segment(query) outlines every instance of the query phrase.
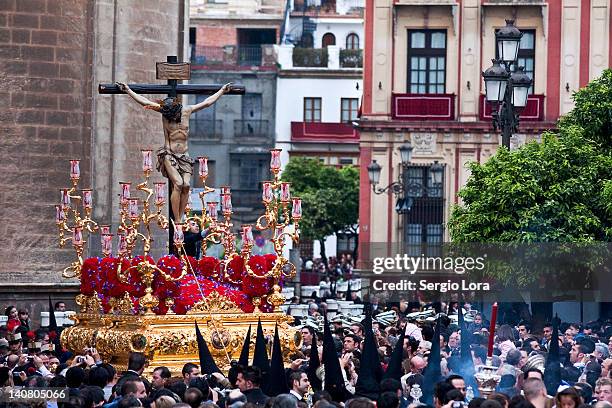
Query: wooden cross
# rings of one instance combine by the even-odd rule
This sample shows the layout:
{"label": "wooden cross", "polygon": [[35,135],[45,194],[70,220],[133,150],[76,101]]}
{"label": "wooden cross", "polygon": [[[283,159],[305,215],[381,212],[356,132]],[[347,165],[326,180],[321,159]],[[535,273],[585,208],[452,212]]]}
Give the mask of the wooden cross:
{"label": "wooden cross", "polygon": [[[211,95],[221,89],[222,85],[188,84],[178,84],[178,80],[189,80],[191,76],[190,66],[190,62],[178,62],[177,56],[167,56],[167,62],[156,62],[156,78],[159,80],[167,80],[167,85],[157,84],[128,84],[129,88],[137,94],[167,94],[168,97],[175,97],[179,94],[190,94]],[[101,83],[98,87],[98,94],[125,94],[115,83]],[[173,240],[174,232],[172,223],[169,224],[169,244],[170,252],[176,255],[177,251],[173,244]],[[231,89],[227,94],[240,95],[245,94],[245,87],[241,85],[232,85]],[[167,197],[169,201],[172,190],[171,182],[168,178],[168,185],[169,189]],[[169,218],[174,219],[172,212],[171,205],[169,205]]]}
{"label": "wooden cross", "polygon": [[[218,91],[223,85],[189,84],[178,84],[178,80],[190,80],[190,63],[186,62],[178,62],[176,56],[167,56],[167,62],[160,62],[156,63],[156,79],[167,80],[167,85],[157,84],[127,84],[135,93],[142,94],[167,94],[168,97],[175,97],[179,94],[190,94],[211,95]],[[98,94],[124,94],[117,84],[104,83],[98,85]],[[241,95],[245,94],[245,86],[234,84],[228,94]]]}

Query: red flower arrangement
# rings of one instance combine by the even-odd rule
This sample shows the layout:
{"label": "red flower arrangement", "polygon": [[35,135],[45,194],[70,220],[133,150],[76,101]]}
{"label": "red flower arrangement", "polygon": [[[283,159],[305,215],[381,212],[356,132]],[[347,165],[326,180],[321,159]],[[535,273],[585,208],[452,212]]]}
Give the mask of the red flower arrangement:
{"label": "red flower arrangement", "polygon": [[[154,295],[158,297],[160,303],[153,311],[157,314],[165,314],[169,311],[164,301],[169,298],[174,301],[173,311],[177,314],[184,314],[195,304],[211,293],[216,292],[230,299],[245,313],[254,312],[253,297],[262,297],[269,293],[274,282],[273,278],[262,278],[250,276],[245,271],[243,257],[235,256],[227,266],[227,280],[222,274],[223,264],[215,257],[204,257],[200,261],[188,256],[187,274],[178,282],[185,262],[173,255],[165,255],[156,262],[152,257],[147,257],[147,261],[162,270],[164,275],[155,270],[152,285]],[[136,266],[145,259],[141,255],[132,259],[118,258],[89,258],[84,261],[81,273],[81,293],[90,297],[96,291],[99,296],[104,312],[109,313],[112,309],[109,302],[111,297],[121,298],[127,291],[134,306],[134,313],[138,312],[139,298],[143,296],[146,288],[136,267],[127,271],[131,267]],[[256,275],[263,276],[273,268],[277,256],[271,255],[254,255],[249,260],[249,266]],[[260,311],[271,312],[273,308],[265,299],[260,305]],[[121,276],[125,278],[126,282],[119,279],[118,267],[121,266]],[[164,276],[170,276],[174,280],[166,280]]]}
{"label": "red flower arrangement", "polygon": [[244,273],[244,276],[242,280],[242,286],[245,293],[251,297],[260,297],[268,293],[271,289],[274,283],[273,278],[262,278],[271,269],[267,269],[271,262],[263,256],[259,255],[255,255],[250,258],[248,264],[254,274],[262,277],[257,277]]}
{"label": "red flower arrangement", "polygon": [[94,258],[89,258],[84,261],[81,271],[81,286],[80,290],[82,294],[89,296],[93,295],[94,291],[100,292],[100,287],[101,283],[100,276],[101,275],[100,268],[100,259],[96,257],[92,257]]}
{"label": "red flower arrangement", "polygon": [[220,270],[220,262],[217,258],[209,256],[204,256],[198,263],[200,275],[206,278],[211,278],[215,273],[218,277]]}
{"label": "red flower arrangement", "polygon": [[231,283],[240,281],[244,273],[244,259],[240,256],[236,256],[228,263],[226,271],[227,277],[230,279],[224,279]]}

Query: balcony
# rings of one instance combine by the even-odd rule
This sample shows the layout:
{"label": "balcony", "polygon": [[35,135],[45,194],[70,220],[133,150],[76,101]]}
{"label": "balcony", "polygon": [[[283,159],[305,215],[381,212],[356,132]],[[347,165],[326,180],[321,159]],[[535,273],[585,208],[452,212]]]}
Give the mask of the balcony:
{"label": "balcony", "polygon": [[325,48],[318,49],[312,48],[295,48],[294,47],[292,57],[294,67],[316,67],[323,68],[328,66],[328,50]]}
{"label": "balcony", "polygon": [[310,14],[319,16],[336,15],[347,15],[362,16],[365,5],[365,0],[294,0],[293,5],[292,14],[293,16],[305,14]]}
{"label": "balcony", "polygon": [[342,49],[338,46],[329,46],[325,48],[302,48],[287,44],[275,46],[275,51],[279,67],[283,70],[304,69],[308,69],[361,70],[363,65],[362,58],[362,50],[352,50]]}
{"label": "balcony", "polygon": [[340,60],[340,68],[363,68],[363,54],[362,50],[358,49],[342,49],[339,54]]}
{"label": "balcony", "polygon": [[234,18],[244,16],[244,18],[249,18],[256,14],[262,14],[269,15],[273,18],[281,18],[285,4],[282,0],[192,0],[190,3],[190,16],[193,18],[209,18],[214,17],[218,18],[227,17]]}
{"label": "balcony", "polygon": [[241,144],[268,144],[272,143],[272,139],[269,122],[268,120],[234,120],[234,142]]}
{"label": "balcony", "polygon": [[228,45],[220,47],[214,46],[204,46],[196,45],[192,50],[191,61],[195,69],[223,69],[221,70],[249,67],[260,67],[275,68],[275,62],[273,50],[273,45],[269,44],[264,44],[260,45]]}
{"label": "balcony", "polygon": [[455,94],[392,94],[392,116],[394,120],[435,121],[451,121],[455,119]]}
{"label": "balcony", "polygon": [[346,123],[318,122],[291,122],[291,140],[297,142],[339,143],[359,143],[359,136],[356,130],[350,124]]}
{"label": "balcony", "polygon": [[[544,103],[545,95],[528,95],[526,107],[520,112],[520,121],[544,121]],[[484,95],[481,95],[479,102],[479,116],[480,120],[487,121],[491,120],[492,116],[491,117],[492,109],[491,104],[487,103]]]}
{"label": "balcony", "polygon": [[218,141],[222,139],[223,135],[223,124],[222,120],[218,120],[198,119],[197,117],[191,119],[189,124],[190,128],[190,139],[194,141]]}

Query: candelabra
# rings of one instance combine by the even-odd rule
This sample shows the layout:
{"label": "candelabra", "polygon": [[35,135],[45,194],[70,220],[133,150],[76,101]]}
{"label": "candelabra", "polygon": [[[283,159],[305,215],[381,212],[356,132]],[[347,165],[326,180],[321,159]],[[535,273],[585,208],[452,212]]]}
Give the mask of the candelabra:
{"label": "candelabra", "polygon": [[[216,191],[206,184],[208,173],[207,157],[199,157],[199,177],[205,189],[199,194],[203,210],[201,215],[191,214],[191,203],[186,208],[185,223],[175,222],[173,241],[182,264],[179,276],[172,276],[150,261],[148,256],[151,249],[152,238],[151,227],[153,223],[163,230],[169,228],[169,220],[161,212],[165,203],[166,182],[157,183],[151,188],[149,180],[153,169],[152,150],[142,150],[142,165],[144,181],[137,185],[137,190],[145,194],[143,198],[132,197],[132,182],[120,182],[119,209],[120,218],[116,233],[117,239],[117,278],[122,283],[129,284],[130,272],[136,271],[145,287],[145,292],[138,302],[146,314],[151,314],[153,309],[159,305],[159,299],[153,292],[152,284],[157,273],[166,281],[179,281],[190,271],[195,275],[190,262],[183,248],[184,232],[190,223],[197,223],[206,233],[202,241],[202,254],[206,254],[208,243],[223,245],[224,254],[219,267],[211,276],[236,284],[240,283],[228,271],[230,263],[237,257],[242,258],[245,272],[251,278],[272,280],[272,289],[262,297],[277,310],[285,299],[280,293],[280,279],[294,276],[297,268],[282,255],[288,238],[297,243],[299,239],[299,222],[302,216],[301,199],[290,195],[290,183],[280,181],[280,150],[271,150],[270,170],[274,180],[264,182],[262,197],[265,213],[257,219],[256,225],[241,225],[242,248],[238,251],[231,217],[233,213],[230,186],[220,187],[220,202],[207,200],[207,195]],[[82,189],[82,196],[75,195],[80,177],[79,160],[71,160],[71,172],[72,188],[61,190],[61,204],[56,206],[56,222],[58,229],[60,248],[70,239],[77,254],[77,260],[64,269],[63,276],[67,278],[80,277],[83,266],[84,232],[91,234],[99,231],[103,256],[107,258],[113,255],[113,236],[110,225],[98,225],[91,217],[93,206],[92,189]],[[256,273],[249,265],[254,243],[253,227],[262,232],[270,230],[276,258],[270,271]],[[127,292],[121,297],[110,299],[109,305],[120,313],[128,314],[134,309],[130,296]],[[101,306],[96,291],[89,297],[80,294],[77,303],[85,310],[98,312]],[[126,267],[123,261],[133,259],[135,247],[142,241],[143,255],[136,265],[132,263]],[[257,310],[262,301],[261,297],[255,297],[251,300]],[[173,299],[165,299],[170,313]],[[293,223],[294,228],[292,232],[285,231]],[[79,211],[79,204],[82,200],[83,214]],[[72,232],[72,237],[65,237],[67,231]],[[153,211],[150,201],[154,196]],[[199,288],[203,299],[205,294]],[[222,218],[217,215],[220,209]]]}
{"label": "candelabra", "polygon": [[[257,279],[273,279],[274,283],[271,293],[266,295],[269,303],[277,310],[284,302],[284,298],[280,293],[279,280],[285,277],[291,277],[295,275],[295,266],[283,256],[287,236],[296,244],[299,239],[299,222],[302,216],[301,201],[299,197],[291,197],[290,190],[290,183],[280,181],[280,149],[272,149],[271,154],[270,169],[274,181],[263,181],[262,199],[266,212],[258,218],[255,228],[262,232],[268,230],[272,233],[271,239],[276,255],[275,263],[271,270],[262,274],[255,273],[249,265],[254,241],[252,225],[242,225],[241,230],[242,247],[239,254],[236,247],[236,237],[232,231],[231,216],[233,212],[230,187],[224,186],[220,187],[221,209],[223,220],[218,219],[218,201],[206,201],[206,195],[216,190],[206,185],[208,174],[208,157],[198,157],[199,165],[199,177],[204,187],[199,194],[203,210],[201,215],[192,215],[188,205],[186,222],[197,222],[202,229],[207,228],[207,233],[202,242],[202,254],[206,253],[208,243],[221,244],[224,249],[224,254],[219,271],[227,281],[236,283],[228,272],[228,267],[233,259],[237,257],[243,257],[245,271],[250,276]],[[257,309],[262,300],[256,297],[251,300]],[[294,227],[293,233],[284,231],[293,221]],[[177,225],[182,232],[183,226]],[[291,211],[288,209],[291,202]]]}
{"label": "candelabra", "polygon": [[[63,270],[62,277],[69,278],[73,278],[80,274],[83,261],[82,257],[86,241],[83,236],[84,230],[91,234],[99,230],[99,226],[91,217],[93,206],[92,189],[81,189],[82,196],[76,195],[80,177],[80,160],[70,160],[70,176],[72,187],[61,189],[61,204],[55,206],[56,210],[56,224],[58,228],[59,238],[59,245],[63,248],[67,241],[71,241],[77,255],[77,260]],[[65,232],[72,232],[72,237],[65,237]],[[73,226],[69,226],[69,219],[72,215],[72,222]],[[83,211],[82,215],[79,208],[82,203]]]}
{"label": "candelabra", "polygon": [[[290,239],[297,244],[299,240],[299,222],[302,216],[301,201],[299,197],[291,197],[290,190],[290,182],[281,182],[280,177],[281,162],[280,157],[281,149],[272,149],[271,154],[270,170],[273,176],[273,180],[263,182],[262,200],[265,207],[265,213],[257,219],[256,229],[260,231],[268,230],[272,232],[272,241],[277,258],[272,269],[262,276],[256,275],[245,261],[246,271],[250,276],[263,279],[270,277],[274,279],[273,293],[268,296],[268,302],[276,308],[284,303],[284,298],[280,293],[280,287],[277,283],[282,277],[295,277],[296,267],[283,256],[283,251],[286,244],[286,237]],[[293,220],[294,228],[293,232],[284,231],[289,225]],[[249,250],[252,245],[252,238],[249,242]],[[244,255],[247,261],[250,252]],[[292,205],[290,214],[289,207],[290,201]],[[248,234],[243,231],[243,235]]]}
{"label": "candelabra", "polygon": [[[144,308],[146,313],[151,313],[151,309],[157,306],[159,301],[152,293],[152,284],[155,272],[160,273],[165,280],[179,280],[187,273],[184,266],[179,277],[171,277],[147,259],[152,244],[151,224],[154,220],[160,229],[168,229],[168,220],[162,213],[162,208],[165,203],[165,183],[154,183],[154,190],[150,186],[149,181],[153,167],[152,162],[152,150],[142,150],[142,165],[144,181],[137,185],[137,189],[145,194],[144,199],[131,196],[131,182],[120,182],[120,221],[117,230],[117,255],[119,259],[117,272],[117,276],[121,282],[128,283],[129,271],[136,269],[146,287],[145,294],[140,300],[140,305]],[[104,257],[112,256],[113,238],[110,225],[99,226],[91,217],[93,206],[92,189],[82,189],[82,197],[75,195],[80,177],[79,160],[71,160],[70,176],[73,188],[61,190],[61,204],[56,206],[56,222],[59,232],[59,245],[64,248],[66,241],[71,240],[77,254],[77,260],[64,269],[63,277],[72,278],[80,276],[83,264],[84,241],[83,234],[84,230],[91,234],[100,230],[102,253]],[[122,270],[122,260],[131,258],[135,247],[140,239],[143,244],[143,258],[138,264]],[[99,311],[98,295],[95,291],[89,300],[81,294],[76,302],[92,311]],[[121,312],[128,313],[132,308],[127,291],[122,299],[111,299],[110,304]],[[151,211],[150,199],[155,194],[154,204],[157,210]],[[78,204],[81,200],[84,211],[84,217],[79,213]],[[65,231],[72,231],[72,237],[65,237]],[[75,224],[71,228],[68,224]],[[72,214],[72,220],[68,219]]]}

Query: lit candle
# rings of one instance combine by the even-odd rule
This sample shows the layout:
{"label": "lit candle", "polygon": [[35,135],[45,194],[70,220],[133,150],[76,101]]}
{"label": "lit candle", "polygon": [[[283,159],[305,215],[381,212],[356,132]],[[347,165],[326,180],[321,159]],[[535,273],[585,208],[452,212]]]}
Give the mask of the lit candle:
{"label": "lit candle", "polygon": [[242,236],[243,244],[246,245],[250,245],[252,244],[254,240],[252,230],[252,226],[247,224],[242,226]]}
{"label": "lit candle", "polygon": [[124,232],[120,232],[122,233],[118,233],[119,240],[118,253],[120,255],[124,255],[127,251],[127,239]]}
{"label": "lit candle", "polygon": [[82,227],[74,227],[73,230],[73,235],[72,242],[74,246],[78,246],[83,245]]}
{"label": "lit candle", "polygon": [[273,195],[271,182],[269,181],[264,181],[263,184],[262,199],[265,204],[270,203],[273,199]]}
{"label": "lit candle", "polygon": [[71,205],[71,200],[69,194],[69,189],[61,189],[61,199],[62,205],[64,209],[69,209]]}
{"label": "lit candle", "polygon": [[222,202],[221,200],[222,212],[225,214],[231,214],[232,212],[232,208],[231,195],[229,194],[222,194],[221,196]]}
{"label": "lit candle", "polygon": [[207,202],[207,211],[210,218],[215,221],[217,220],[217,202]]}
{"label": "lit candle", "polygon": [[282,182],[281,185],[281,190],[280,194],[281,198],[281,202],[288,202],[291,200],[290,191],[290,183],[286,182]]}
{"label": "lit candle", "polygon": [[63,223],[64,222],[66,218],[65,215],[63,208],[61,205],[57,205],[55,206],[56,212],[56,222],[58,225]]}
{"label": "lit candle", "polygon": [[490,324],[489,333],[488,350],[487,357],[492,357],[493,355],[493,350],[495,330],[498,307],[498,306],[497,302],[495,302],[492,307],[492,311]]}
{"label": "lit candle", "polygon": [[230,188],[229,186],[221,186],[220,189],[220,195],[229,194],[231,193]]}
{"label": "lit candle", "polygon": [[138,206],[138,201],[140,201],[136,198],[131,198],[127,201],[129,202],[128,207],[128,211],[129,217],[133,220],[134,220],[138,219],[139,215]]}
{"label": "lit candle", "polygon": [[101,225],[100,228],[100,233],[103,234],[110,234],[111,232],[111,226],[109,225]]}
{"label": "lit candle", "polygon": [[128,201],[130,198],[130,191],[131,183],[125,182],[120,182],[121,188],[121,193],[120,198],[121,204],[125,205]]}
{"label": "lit candle", "polygon": [[280,149],[273,149],[270,151],[271,153],[270,169],[275,170],[279,170],[281,167],[281,161],[280,157],[281,151]]}
{"label": "lit candle", "polygon": [[142,163],[142,167],[144,172],[148,172],[152,171],[153,167],[152,160],[152,150],[141,150],[143,159]]}
{"label": "lit candle", "polygon": [[297,197],[294,197],[292,201],[292,218],[297,221],[297,220],[301,219],[302,215],[302,212],[301,199]]}
{"label": "lit candle", "polygon": [[173,239],[175,244],[183,244],[184,240],[184,234],[183,232],[184,224],[180,223],[176,223],[178,224],[175,224],[174,233],[174,237]]}
{"label": "lit candle", "polygon": [[164,182],[156,182],[155,184],[154,182],[155,190],[155,204],[160,206],[164,204],[165,202],[165,192],[166,186]]}
{"label": "lit candle", "polygon": [[199,175],[202,179],[207,177],[209,172],[208,167],[208,157],[204,156],[200,156],[202,157],[198,157],[199,165]]}
{"label": "lit candle", "polygon": [[80,177],[80,160],[70,160],[70,178],[74,180],[78,180]]}
{"label": "lit candle", "polygon": [[108,257],[112,252],[112,241],[113,235],[108,233],[103,233],[101,236],[102,251],[105,256]]}
{"label": "lit candle", "polygon": [[82,200],[83,208],[88,209],[92,209],[93,204],[92,197],[92,190],[90,189],[83,189],[82,192]]}

